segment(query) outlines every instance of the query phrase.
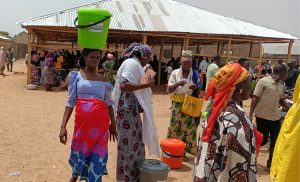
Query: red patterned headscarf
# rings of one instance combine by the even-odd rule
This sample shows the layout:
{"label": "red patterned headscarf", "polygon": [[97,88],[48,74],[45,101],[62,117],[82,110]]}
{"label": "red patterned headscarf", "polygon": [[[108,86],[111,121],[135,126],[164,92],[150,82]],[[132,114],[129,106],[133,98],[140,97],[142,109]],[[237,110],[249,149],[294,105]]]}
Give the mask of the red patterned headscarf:
{"label": "red patterned headscarf", "polygon": [[210,80],[208,86],[205,99],[208,100],[209,97],[212,97],[213,101],[213,106],[211,112],[211,113],[208,119],[206,128],[204,130],[202,137],[203,141],[208,142],[210,141],[212,133],[213,133],[214,129],[215,123],[220,114],[226,106],[230,100],[232,96],[237,84],[245,80],[249,77],[248,71],[241,66],[240,64],[234,63],[233,64],[229,64],[219,69],[215,76]]}

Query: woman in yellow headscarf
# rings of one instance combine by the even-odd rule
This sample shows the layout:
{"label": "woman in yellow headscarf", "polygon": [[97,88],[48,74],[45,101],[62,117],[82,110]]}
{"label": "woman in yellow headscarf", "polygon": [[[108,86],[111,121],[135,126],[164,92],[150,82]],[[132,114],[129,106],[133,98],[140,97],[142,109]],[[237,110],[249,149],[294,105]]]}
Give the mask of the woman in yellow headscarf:
{"label": "woman in yellow headscarf", "polygon": [[193,176],[193,182],[242,181],[246,181],[251,182],[256,181],[256,165],[255,144],[255,140],[252,123],[245,113],[240,105],[241,101],[249,98],[251,90],[251,86],[248,71],[238,64],[234,63],[222,67],[210,81],[207,88],[206,99],[213,97],[213,108],[209,111],[207,119],[204,123],[204,129],[202,137],[199,141],[198,150],[195,161],[195,166]]}
{"label": "woman in yellow headscarf", "polygon": [[273,156],[271,170],[270,174],[272,181],[281,182],[296,182],[300,181],[300,171],[299,173],[300,165],[300,106],[300,75],[298,77],[295,88],[293,102],[293,106],[289,110],[286,116],[279,134],[274,151]]}

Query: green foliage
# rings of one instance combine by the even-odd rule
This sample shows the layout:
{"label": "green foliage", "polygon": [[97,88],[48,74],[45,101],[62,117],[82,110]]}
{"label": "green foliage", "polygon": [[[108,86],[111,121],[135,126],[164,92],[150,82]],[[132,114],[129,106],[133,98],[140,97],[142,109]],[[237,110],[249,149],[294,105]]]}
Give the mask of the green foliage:
{"label": "green foliage", "polygon": [[11,38],[10,34],[6,31],[0,31],[0,35]]}

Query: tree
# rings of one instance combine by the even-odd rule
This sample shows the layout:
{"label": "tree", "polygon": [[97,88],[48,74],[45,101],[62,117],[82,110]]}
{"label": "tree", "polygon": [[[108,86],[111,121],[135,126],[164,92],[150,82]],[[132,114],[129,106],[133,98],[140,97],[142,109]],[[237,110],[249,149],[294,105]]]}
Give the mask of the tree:
{"label": "tree", "polygon": [[0,31],[0,35],[1,35],[11,38],[10,34],[6,31]]}

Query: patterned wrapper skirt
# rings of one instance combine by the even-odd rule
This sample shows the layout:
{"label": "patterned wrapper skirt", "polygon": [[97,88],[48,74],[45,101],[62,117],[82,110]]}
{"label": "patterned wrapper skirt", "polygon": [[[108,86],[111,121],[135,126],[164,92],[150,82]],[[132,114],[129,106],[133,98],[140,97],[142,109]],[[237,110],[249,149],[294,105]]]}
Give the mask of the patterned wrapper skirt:
{"label": "patterned wrapper skirt", "polygon": [[91,98],[85,99],[77,98],[76,102],[76,106],[75,123],[73,137],[71,147],[71,152],[69,162],[72,168],[72,176],[80,176],[80,180],[86,180],[89,182],[98,182],[102,181],[102,175],[107,174],[106,164],[108,159],[108,141],[110,120],[109,119],[109,112],[108,108],[105,103],[97,99]]}
{"label": "patterned wrapper skirt", "polygon": [[182,107],[182,103],[172,101],[172,106],[171,111],[170,128],[169,126],[168,130],[167,138],[172,138],[179,139],[184,142],[186,143],[186,147],[185,151],[190,154],[194,155],[196,154],[197,146],[196,136],[197,134],[197,126],[195,122],[195,118],[192,117],[185,114],[181,112]]}
{"label": "patterned wrapper skirt", "polygon": [[121,182],[135,182],[139,180],[138,164],[145,159],[145,147],[143,142],[142,123],[140,114],[143,110],[139,104],[137,99],[133,92],[122,92],[118,105],[117,118],[118,146],[116,177],[116,181]]}
{"label": "patterned wrapper skirt", "polygon": [[[232,103],[229,104],[220,115],[217,121],[216,121],[213,133],[209,142],[205,142],[199,138],[199,142],[197,154],[195,160],[195,166],[193,174],[193,182],[256,182],[256,174],[257,172],[256,159],[255,138],[251,121],[246,117],[244,111],[239,107]],[[207,119],[203,124],[203,130],[207,124]]]}
{"label": "patterned wrapper skirt", "polygon": [[40,69],[34,66],[32,66],[32,78],[31,83],[35,85],[38,85],[39,87],[40,83],[40,77],[41,73],[40,75]]}

